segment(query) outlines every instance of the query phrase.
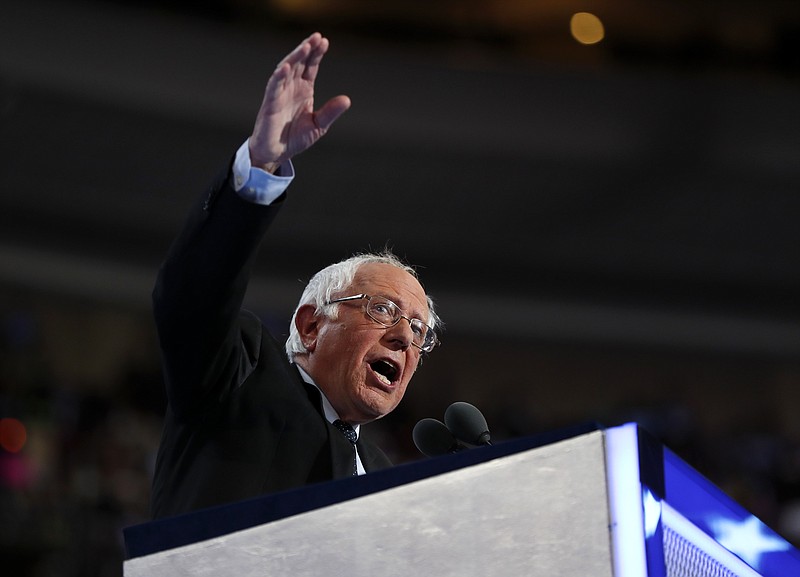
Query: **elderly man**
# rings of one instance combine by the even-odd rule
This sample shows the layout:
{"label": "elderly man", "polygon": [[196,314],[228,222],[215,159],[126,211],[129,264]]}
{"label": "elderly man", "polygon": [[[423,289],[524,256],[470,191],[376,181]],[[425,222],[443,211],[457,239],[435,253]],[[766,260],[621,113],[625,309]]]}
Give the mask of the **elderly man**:
{"label": "elderly man", "polygon": [[359,437],[359,426],[390,413],[401,400],[422,356],[436,347],[439,320],[414,271],[389,254],[360,255],[325,268],[311,279],[295,312],[285,347],[279,345],[253,314],[240,309],[260,241],[279,208],[294,174],[290,159],[315,143],[351,104],[346,96],[336,96],[315,111],[313,99],[314,82],[329,41],[316,33],[305,40],[280,63],[269,79],[252,134],[238,151],[231,165],[192,212],[160,271],[153,295],[169,405],[153,483],[152,514],[162,517],[299,486],[379,469],[391,464],[380,449]]}

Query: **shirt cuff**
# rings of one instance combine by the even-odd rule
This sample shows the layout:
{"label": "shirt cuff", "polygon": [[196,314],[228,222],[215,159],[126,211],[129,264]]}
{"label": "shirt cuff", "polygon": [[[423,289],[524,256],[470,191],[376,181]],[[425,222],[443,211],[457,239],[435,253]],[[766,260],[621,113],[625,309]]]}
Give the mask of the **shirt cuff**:
{"label": "shirt cuff", "polygon": [[237,151],[232,168],[234,189],[243,199],[257,204],[268,205],[275,201],[288,187],[295,175],[291,161],[287,161],[280,165],[275,174],[270,173],[262,169],[252,166],[249,154],[249,138],[240,147]]}

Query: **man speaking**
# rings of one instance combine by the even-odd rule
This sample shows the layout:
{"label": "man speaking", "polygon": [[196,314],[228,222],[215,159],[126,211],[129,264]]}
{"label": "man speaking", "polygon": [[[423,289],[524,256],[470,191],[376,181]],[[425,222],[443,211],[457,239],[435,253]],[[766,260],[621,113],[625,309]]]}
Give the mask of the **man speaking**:
{"label": "man speaking", "polygon": [[323,269],[310,280],[294,313],[285,345],[277,343],[255,315],[240,309],[260,242],[285,199],[295,171],[290,160],[320,139],[351,104],[347,96],[337,96],[314,109],[314,83],[329,42],[316,32],[285,57],[269,78],[252,133],[207,195],[194,207],[159,272],[153,297],[168,403],[153,485],[152,514],[157,518],[383,468],[391,464],[381,450],[360,436],[360,425],[385,416],[399,404],[422,358],[437,345],[440,321],[414,270],[389,253],[358,255]]}

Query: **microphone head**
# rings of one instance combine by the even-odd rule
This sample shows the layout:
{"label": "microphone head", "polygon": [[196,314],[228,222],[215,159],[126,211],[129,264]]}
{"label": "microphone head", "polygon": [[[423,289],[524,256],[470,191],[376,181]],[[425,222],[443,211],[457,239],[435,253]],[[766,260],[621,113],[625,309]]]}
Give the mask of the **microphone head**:
{"label": "microphone head", "polygon": [[419,421],[415,426],[412,433],[413,441],[420,452],[429,457],[434,457],[458,451],[460,448],[456,439],[451,431],[440,421],[430,418],[426,418]]}
{"label": "microphone head", "polygon": [[474,445],[490,445],[490,435],[488,425],[486,420],[482,413],[474,406],[465,402],[455,402],[448,407],[445,413],[445,420],[446,426],[458,440]]}

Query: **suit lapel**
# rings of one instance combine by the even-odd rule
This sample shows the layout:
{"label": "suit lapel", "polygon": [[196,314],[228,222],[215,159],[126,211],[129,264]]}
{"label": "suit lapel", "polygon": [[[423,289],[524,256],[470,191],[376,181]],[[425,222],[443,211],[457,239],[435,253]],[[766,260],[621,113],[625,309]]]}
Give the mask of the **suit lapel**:
{"label": "suit lapel", "polygon": [[357,444],[359,455],[366,471],[368,472],[380,470],[391,466],[392,464],[386,455],[375,445],[366,440],[362,441],[360,435]]}
{"label": "suit lapel", "polygon": [[[314,386],[304,381],[298,370],[296,371],[298,378],[304,387],[308,396],[309,400],[316,410],[325,424],[327,429],[328,437],[328,444],[330,448],[332,469],[331,474],[331,478],[336,479],[348,477],[352,475],[352,469],[353,447],[340,431],[337,429],[325,419],[321,395],[320,391]],[[359,452],[360,450],[360,440],[359,442]]]}

